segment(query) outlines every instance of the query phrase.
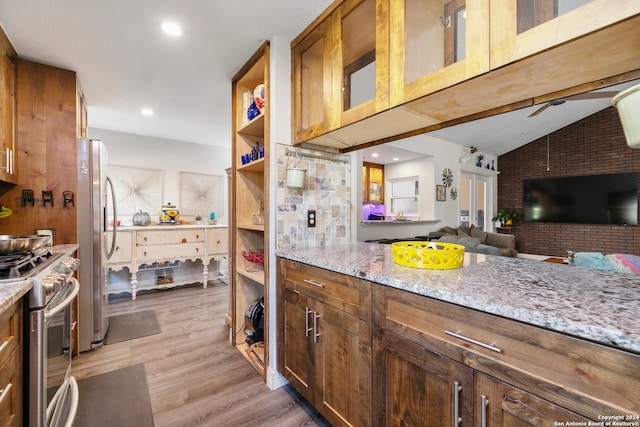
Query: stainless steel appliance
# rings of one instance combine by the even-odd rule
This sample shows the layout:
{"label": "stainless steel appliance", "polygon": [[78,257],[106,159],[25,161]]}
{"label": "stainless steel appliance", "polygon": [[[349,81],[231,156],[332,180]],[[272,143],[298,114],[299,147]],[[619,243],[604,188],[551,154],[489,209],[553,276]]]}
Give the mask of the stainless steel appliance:
{"label": "stainless steel appliance", "polygon": [[78,260],[60,252],[56,253],[49,246],[22,254],[12,254],[0,257],[0,286],[8,282],[19,281],[31,281],[32,289],[28,295],[28,308],[25,319],[25,382],[26,386],[25,417],[30,427],[71,426],[75,418],[79,400],[77,383],[70,374],[73,343],[72,336],[75,325],[72,318],[72,302],[78,294],[80,287],[79,283],[73,276],[78,264]]}
{"label": "stainless steel appliance", "polygon": [[[79,257],[82,262],[79,272],[81,286],[79,300],[79,351],[92,350],[102,345],[109,323],[107,308],[108,304],[107,260],[114,251],[117,231],[117,214],[113,184],[107,176],[107,150],[100,140],[80,139],[77,146],[78,166],[78,229]],[[107,229],[108,223],[113,223],[112,230]],[[114,220],[108,222],[109,217]],[[111,236],[107,242],[107,235]]]}

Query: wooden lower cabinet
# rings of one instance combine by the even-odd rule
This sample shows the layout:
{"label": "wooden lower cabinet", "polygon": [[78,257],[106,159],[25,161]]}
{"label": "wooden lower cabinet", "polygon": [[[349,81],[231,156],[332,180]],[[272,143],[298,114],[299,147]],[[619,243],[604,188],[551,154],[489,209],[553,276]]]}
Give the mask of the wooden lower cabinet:
{"label": "wooden lower cabinet", "polygon": [[374,355],[375,376],[374,409],[374,425],[383,426],[454,426],[456,417],[460,426],[472,425],[473,412],[471,396],[473,392],[473,370],[461,364],[427,350],[423,347],[391,333],[376,329],[376,335]]}
{"label": "wooden lower cabinet", "polygon": [[367,426],[371,425],[372,331],[371,325],[345,312],[306,296],[298,291],[284,288],[284,376],[321,414],[335,426]]}
{"label": "wooden lower cabinet", "polygon": [[23,425],[23,384],[22,323],[23,309],[22,300],[19,300],[0,314],[0,427],[18,427]]}

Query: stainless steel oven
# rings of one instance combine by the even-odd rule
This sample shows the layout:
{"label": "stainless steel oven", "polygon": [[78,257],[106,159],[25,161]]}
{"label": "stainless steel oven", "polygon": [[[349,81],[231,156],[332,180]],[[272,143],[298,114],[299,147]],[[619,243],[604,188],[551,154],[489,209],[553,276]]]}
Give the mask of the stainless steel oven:
{"label": "stainless steel oven", "polygon": [[67,255],[68,251],[56,252],[51,249],[45,249],[36,253],[24,254],[24,260],[0,259],[0,274],[6,274],[12,280],[27,280],[31,282],[32,288],[28,296],[28,308],[25,315],[25,382],[27,391],[25,401],[25,421],[29,427],[45,427],[72,426],[77,411],[79,398],[77,383],[70,374],[72,357],[74,323],[73,318],[73,302],[78,294],[81,285],[73,275],[78,265],[78,260]]}

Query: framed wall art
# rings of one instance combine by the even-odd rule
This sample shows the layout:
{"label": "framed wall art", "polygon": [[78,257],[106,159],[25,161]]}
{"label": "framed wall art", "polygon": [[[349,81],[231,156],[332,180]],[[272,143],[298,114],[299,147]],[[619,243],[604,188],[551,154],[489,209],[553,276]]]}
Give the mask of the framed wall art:
{"label": "framed wall art", "polygon": [[436,201],[446,201],[446,197],[447,187],[444,185],[436,185]]}

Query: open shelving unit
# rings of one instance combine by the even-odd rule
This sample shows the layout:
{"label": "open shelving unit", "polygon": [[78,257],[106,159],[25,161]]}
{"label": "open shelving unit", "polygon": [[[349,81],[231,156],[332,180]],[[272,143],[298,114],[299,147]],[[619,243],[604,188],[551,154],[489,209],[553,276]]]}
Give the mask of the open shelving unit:
{"label": "open shelving unit", "polygon": [[[268,201],[269,171],[269,42],[265,42],[232,79],[232,126],[233,130],[232,161],[233,189],[231,212],[232,217],[231,250],[233,257],[231,276],[231,341],[264,378],[268,362],[266,358],[268,330],[267,314],[268,282],[268,243],[269,205]],[[264,364],[260,366],[258,361],[247,354],[245,323],[245,313],[250,305],[259,298],[264,298],[265,303],[264,322]],[[264,109],[258,116],[247,122],[247,113],[243,95],[247,92],[253,93],[258,84],[265,84],[265,98]],[[251,263],[242,256],[243,250],[263,250],[265,255],[262,269],[256,264]],[[264,149],[264,156],[245,164],[241,161],[242,155],[250,153],[257,144]],[[264,220],[260,223],[254,222],[254,216],[258,211],[262,199]]]}

